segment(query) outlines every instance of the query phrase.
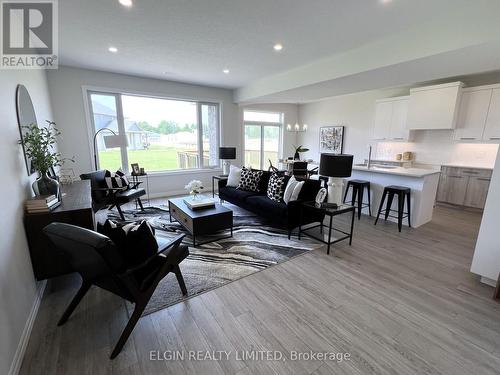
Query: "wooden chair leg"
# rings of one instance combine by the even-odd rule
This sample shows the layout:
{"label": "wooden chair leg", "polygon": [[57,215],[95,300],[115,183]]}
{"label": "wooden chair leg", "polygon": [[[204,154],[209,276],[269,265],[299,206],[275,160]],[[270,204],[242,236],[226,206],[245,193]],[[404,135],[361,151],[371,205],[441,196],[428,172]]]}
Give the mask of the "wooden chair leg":
{"label": "wooden chair leg", "polygon": [[77,306],[88,291],[91,285],[92,284],[88,283],[83,282],[80,288],[70,303],[60,319],[58,323],[58,327],[64,324],[69,318]]}
{"label": "wooden chair leg", "polygon": [[144,310],[147,304],[147,300],[146,302],[137,303],[131,317],[128,322],[111,354],[110,359],[114,359],[121,351],[122,349],[136,325]]}
{"label": "wooden chair leg", "polygon": [[144,212],[144,207],[141,199],[139,198],[137,198],[137,201],[142,212],[143,210]]}
{"label": "wooden chair leg", "polygon": [[116,207],[120,216],[120,217],[124,222],[125,220],[125,218],[120,206],[121,205],[116,205]]}
{"label": "wooden chair leg", "polygon": [[187,290],[182,274],[179,266],[177,265],[173,270],[173,271],[175,274],[183,295],[187,295]]}

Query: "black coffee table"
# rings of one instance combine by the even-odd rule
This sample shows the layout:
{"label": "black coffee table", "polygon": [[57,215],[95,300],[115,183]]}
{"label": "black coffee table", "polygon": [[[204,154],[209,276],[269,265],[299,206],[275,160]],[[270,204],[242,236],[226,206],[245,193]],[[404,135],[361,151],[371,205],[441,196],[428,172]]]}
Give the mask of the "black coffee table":
{"label": "black coffee table", "polygon": [[[184,199],[193,199],[190,197],[185,197],[181,198],[168,199],[170,217],[170,222],[177,221],[193,236],[193,246],[206,244],[218,240],[233,237],[233,211],[225,207],[220,204],[216,203],[214,207],[195,210],[190,209],[184,202]],[[224,230],[230,230],[230,235],[223,236],[215,238],[202,242],[196,242],[196,236],[211,235]]]}

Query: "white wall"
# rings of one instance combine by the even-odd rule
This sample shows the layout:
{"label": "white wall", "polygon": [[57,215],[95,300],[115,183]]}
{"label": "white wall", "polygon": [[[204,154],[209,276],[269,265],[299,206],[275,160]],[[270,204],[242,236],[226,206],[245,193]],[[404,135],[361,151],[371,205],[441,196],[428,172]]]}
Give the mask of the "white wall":
{"label": "white wall", "polygon": [[471,272],[481,275],[483,277],[482,281],[489,282],[483,278],[492,280],[494,286],[494,280],[497,280],[500,270],[500,247],[498,237],[499,224],[498,215],[500,211],[500,152],[496,159],[495,168],[492,175],[490,187],[482,219],[480,230],[477,241],[472,263]]}
{"label": "white wall", "polygon": [[[89,86],[170,97],[186,98],[220,102],[222,114],[221,119],[221,145],[228,146],[236,146],[240,157],[241,149],[241,129],[238,117],[238,107],[232,101],[232,94],[231,90],[166,81],[91,70],[66,67],[61,67],[57,70],[48,71],[48,80],[56,123],[63,133],[63,138],[59,144],[61,153],[66,156],[75,156],[77,162],[73,165],[67,165],[75,170],[76,175],[93,170],[91,143],[87,129],[86,116],[82,91],[82,86]],[[184,185],[195,177],[202,180],[206,187],[211,187],[211,175],[220,174],[220,171],[207,170],[202,172],[180,172],[170,175],[150,174],[150,190],[152,196],[164,196],[170,194],[178,194],[184,192]]]}
{"label": "white wall", "polygon": [[301,144],[311,149],[307,156],[315,160],[319,160],[319,127],[324,126],[341,125],[345,126],[344,147],[344,153],[354,154],[355,162],[361,162],[368,157],[368,144],[374,146],[372,157],[376,159],[394,159],[396,154],[406,151],[415,152],[415,162],[436,165],[454,163],[462,165],[493,168],[498,148],[498,144],[466,144],[458,143],[453,140],[453,132],[448,130],[438,131],[415,131],[411,142],[377,142],[371,140],[371,136],[375,107],[375,100],[385,98],[410,94],[407,88],[398,89],[378,90],[334,97],[321,101],[299,105],[299,118],[301,123],[307,123],[309,127],[308,132],[299,134]]}
{"label": "white wall", "polygon": [[30,318],[34,318],[37,305],[37,293],[40,287],[35,281],[31,265],[28,248],[23,225],[23,204],[25,199],[31,195],[31,183],[35,176],[28,177],[21,148],[17,143],[20,137],[17,122],[15,103],[16,84],[24,84],[30,93],[39,123],[44,123],[46,119],[52,120],[52,116],[45,72],[37,70],[26,71],[4,70],[0,72],[0,137],[1,141],[0,156],[2,163],[2,182],[0,186],[0,196],[2,196],[2,214],[0,218],[0,225],[2,238],[0,244],[0,373],[5,374],[17,370],[16,366],[20,365],[22,350],[22,337],[27,338],[29,327]]}

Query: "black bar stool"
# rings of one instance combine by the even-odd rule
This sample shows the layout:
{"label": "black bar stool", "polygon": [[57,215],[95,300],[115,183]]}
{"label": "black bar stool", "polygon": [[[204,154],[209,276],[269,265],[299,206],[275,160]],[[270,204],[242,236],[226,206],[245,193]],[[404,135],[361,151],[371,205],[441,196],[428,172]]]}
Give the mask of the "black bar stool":
{"label": "black bar stool", "polygon": [[[385,221],[389,217],[398,218],[398,227],[400,233],[401,231],[403,218],[408,218],[408,226],[411,227],[411,223],[410,219],[411,215],[411,202],[410,197],[411,193],[411,189],[407,187],[401,186],[390,185],[385,187],[383,193],[376,219],[374,225],[376,225],[383,207],[387,195],[388,197],[387,204],[385,210]],[[392,204],[394,195],[398,195],[398,210],[391,209]],[[407,212],[404,212],[405,197],[407,202]],[[390,215],[390,212],[396,212],[399,214],[396,216]]]}
{"label": "black bar stool", "polygon": [[[343,201],[345,203],[350,186],[352,189],[352,196],[351,203],[354,207],[356,203],[356,196],[357,198],[358,220],[360,219],[362,209],[368,207],[369,211],[369,215],[371,216],[371,202],[370,183],[369,181],[353,179],[348,181]],[[368,194],[368,203],[363,203],[363,198],[364,192],[365,186]]]}

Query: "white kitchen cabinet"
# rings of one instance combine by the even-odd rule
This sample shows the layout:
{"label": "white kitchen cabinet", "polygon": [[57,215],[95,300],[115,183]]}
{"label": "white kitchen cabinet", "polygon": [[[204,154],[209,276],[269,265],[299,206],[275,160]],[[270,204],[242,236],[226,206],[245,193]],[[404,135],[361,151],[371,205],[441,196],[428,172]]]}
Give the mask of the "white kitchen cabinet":
{"label": "white kitchen cabinet", "polygon": [[403,99],[393,101],[391,122],[389,135],[391,140],[409,140],[409,131],[406,126],[407,120],[409,100],[407,97]]}
{"label": "white kitchen cabinet", "polygon": [[492,90],[490,103],[483,135],[483,139],[487,141],[490,140],[500,140],[500,88],[496,88]]}
{"label": "white kitchen cabinet", "polygon": [[457,123],[454,135],[454,139],[463,141],[470,140],[481,140],[483,136],[492,94],[492,89],[480,89],[478,90],[465,90],[462,94]]}
{"label": "white kitchen cabinet", "polygon": [[407,127],[411,130],[454,129],[458,115],[458,111],[463,84],[460,81],[451,83],[417,88],[410,90],[410,97]]}
{"label": "white kitchen cabinet", "polygon": [[392,113],[392,101],[380,101],[376,103],[375,113],[375,117],[373,131],[373,140],[385,140],[389,138],[390,128]]}
{"label": "white kitchen cabinet", "polygon": [[373,140],[385,140],[390,141],[405,140],[409,140],[409,131],[406,126],[407,115],[408,111],[408,97],[397,97],[395,98],[383,99],[376,102],[374,126],[373,127]]}

